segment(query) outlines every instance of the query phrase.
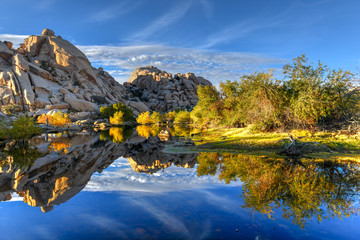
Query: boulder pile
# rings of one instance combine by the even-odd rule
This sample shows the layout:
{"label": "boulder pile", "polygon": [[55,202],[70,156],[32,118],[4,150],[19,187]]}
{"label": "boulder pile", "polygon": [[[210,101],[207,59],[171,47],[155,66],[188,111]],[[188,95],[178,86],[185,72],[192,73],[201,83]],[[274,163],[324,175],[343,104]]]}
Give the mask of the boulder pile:
{"label": "boulder pile", "polygon": [[173,76],[169,73],[162,71],[155,67],[150,66],[148,67],[142,67],[135,69],[128,82],[123,85],[127,88],[131,100],[140,101],[148,106],[150,110],[163,113],[177,109],[186,109],[190,110],[198,103],[197,89],[197,85],[206,86],[212,85],[209,81],[201,77],[198,77],[191,73],[182,74],[178,73]]}

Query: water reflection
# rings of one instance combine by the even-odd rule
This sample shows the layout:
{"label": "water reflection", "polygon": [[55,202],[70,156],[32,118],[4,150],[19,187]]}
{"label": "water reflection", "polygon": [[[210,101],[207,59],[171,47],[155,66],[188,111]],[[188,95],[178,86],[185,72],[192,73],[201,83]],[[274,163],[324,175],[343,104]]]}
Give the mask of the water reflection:
{"label": "water reflection", "polygon": [[271,219],[276,209],[281,209],[283,217],[302,227],[303,228],[309,220],[316,218],[319,222],[323,219],[334,217],[347,217],[359,210],[357,205],[359,198],[360,176],[359,163],[355,162],[351,162],[343,163],[331,161],[305,161],[290,159],[272,159],[265,157],[248,156],[232,154],[201,153],[198,158],[198,165],[197,170],[199,176],[208,174],[212,175],[219,171],[219,179],[228,183],[232,181],[240,181],[243,183],[242,188],[242,197],[245,203],[242,207],[246,208],[250,208],[267,215]]}
{"label": "water reflection", "polygon": [[[180,128],[175,129],[158,127],[152,128],[142,126],[135,131],[126,127],[112,128],[108,132],[94,133],[83,133],[75,135],[63,134],[49,134],[36,137],[29,142],[11,142],[1,149],[0,182],[0,201],[10,200],[12,195],[16,192],[29,206],[40,207],[43,212],[48,212],[58,205],[67,201],[83,190],[94,173],[100,173],[117,159],[124,157],[132,169],[131,173],[127,172],[120,177],[129,179],[135,175],[141,176],[143,181],[138,182],[148,188],[144,183],[153,181],[154,188],[161,188],[159,182],[167,182],[166,177],[157,182],[155,178],[160,176],[164,169],[170,170],[173,180],[168,185],[168,189],[176,189],[182,184],[200,185],[201,181],[196,179],[206,179],[209,183],[214,184],[214,179],[226,183],[240,182],[241,186],[240,196],[243,200],[243,208],[250,209],[264,214],[273,219],[277,212],[281,212],[283,217],[302,227],[314,218],[320,221],[329,218],[340,218],[350,216],[358,211],[357,207],[360,177],[359,163],[353,162],[342,162],[318,160],[306,160],[262,157],[238,154],[214,153],[183,153],[173,154],[162,151],[166,146],[182,140],[175,137],[169,138],[167,142],[157,136],[163,129],[170,132],[172,136],[183,136],[185,141],[189,141],[190,128]],[[97,188],[110,190],[103,183],[127,186],[127,190],[134,186],[128,182],[119,183],[119,175],[103,174],[107,178],[93,184],[98,183]],[[186,169],[191,170],[191,178],[181,178],[179,172]]]}

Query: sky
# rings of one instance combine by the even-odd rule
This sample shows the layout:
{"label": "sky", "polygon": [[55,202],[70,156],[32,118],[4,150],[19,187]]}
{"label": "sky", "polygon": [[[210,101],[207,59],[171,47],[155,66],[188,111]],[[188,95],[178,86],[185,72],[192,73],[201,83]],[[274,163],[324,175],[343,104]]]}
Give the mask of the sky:
{"label": "sky", "polygon": [[78,47],[84,52],[95,67],[102,67],[120,82],[126,82],[134,68],[151,65],[172,73],[179,73],[193,72],[208,79],[214,84],[227,80],[238,80],[241,75],[262,71],[273,68],[281,69],[284,64],[291,62],[293,58],[305,53],[311,62],[316,63],[320,61],[334,69],[342,68],[357,73],[360,66],[360,46],[359,42],[360,32],[360,0],[254,0],[250,1],[238,0],[110,0],[97,1],[91,0],[38,0],[31,3],[25,0],[2,1],[2,13],[0,17],[0,40],[10,40],[17,44],[21,43],[29,35],[40,35],[43,28],[49,28]]}

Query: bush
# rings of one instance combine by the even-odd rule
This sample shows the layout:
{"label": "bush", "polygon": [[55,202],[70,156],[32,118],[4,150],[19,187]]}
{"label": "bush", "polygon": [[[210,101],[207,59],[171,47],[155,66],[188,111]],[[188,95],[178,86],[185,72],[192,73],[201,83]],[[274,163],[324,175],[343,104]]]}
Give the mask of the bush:
{"label": "bush", "polygon": [[122,112],[123,114],[122,118],[123,122],[128,121],[132,121],[134,118],[133,111],[129,108],[124,105],[124,104],[121,103],[117,103],[107,107],[100,107],[100,116],[103,118],[108,118],[110,121],[110,117],[113,117],[116,112]]}
{"label": "bush", "polygon": [[49,115],[43,114],[38,117],[37,122],[41,124],[45,124],[49,123],[51,125],[59,127],[64,126],[65,126],[71,122],[68,116],[68,114],[58,112],[51,115]]}
{"label": "bush", "polygon": [[180,124],[183,123],[189,123],[190,121],[190,112],[186,111],[180,111],[177,113],[176,114],[174,119],[174,123]]}
{"label": "bush", "polygon": [[0,138],[5,139],[27,139],[34,135],[41,133],[41,128],[39,128],[31,117],[25,115],[21,116],[20,116],[15,120],[11,122],[7,122],[3,121],[0,122]]}
{"label": "bush", "polygon": [[148,124],[152,124],[153,122],[152,117],[151,119],[150,113],[148,110],[147,112],[143,112],[139,114],[136,120],[139,124],[144,124],[142,125]]}
{"label": "bush", "polygon": [[163,121],[163,117],[164,119],[163,115],[158,112],[154,111],[151,115],[152,122],[155,124],[162,123]]}
{"label": "bush", "polygon": [[119,125],[123,123],[123,117],[124,113],[121,111],[117,111],[119,112],[115,112],[113,116],[109,118],[110,124],[115,125]]}

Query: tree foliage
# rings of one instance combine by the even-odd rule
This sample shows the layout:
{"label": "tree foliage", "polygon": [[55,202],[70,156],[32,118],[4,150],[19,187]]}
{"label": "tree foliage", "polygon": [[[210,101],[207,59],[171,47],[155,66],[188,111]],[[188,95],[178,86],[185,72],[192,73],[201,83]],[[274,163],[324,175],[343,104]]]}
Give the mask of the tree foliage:
{"label": "tree foliage", "polygon": [[359,91],[351,91],[355,82],[353,74],[347,71],[331,69],[321,63],[316,65],[309,63],[307,57],[303,55],[294,59],[292,64],[288,64],[283,67],[284,78],[279,80],[274,77],[273,71],[256,73],[242,76],[239,81],[232,81],[220,82],[219,91],[214,87],[207,86],[198,88],[199,102],[191,113],[192,120],[195,124],[204,125],[211,123],[228,127],[238,127],[251,124],[261,130],[300,128],[311,128],[348,119],[356,115],[359,111]]}

